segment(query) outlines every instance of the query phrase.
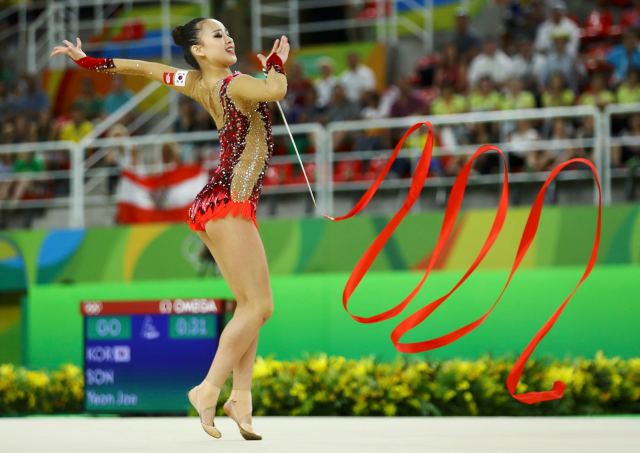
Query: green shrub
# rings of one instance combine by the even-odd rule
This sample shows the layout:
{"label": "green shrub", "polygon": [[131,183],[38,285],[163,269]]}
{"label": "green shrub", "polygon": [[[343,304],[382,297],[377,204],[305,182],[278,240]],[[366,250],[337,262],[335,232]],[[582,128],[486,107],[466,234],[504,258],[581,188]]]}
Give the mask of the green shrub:
{"label": "green shrub", "polygon": [[[258,357],[254,367],[253,400],[254,415],[509,415],[584,415],[626,413],[640,413],[640,358],[622,359],[618,357],[607,358],[599,351],[593,360],[581,358],[549,361],[534,359],[528,360],[516,393],[549,390],[555,380],[560,379],[568,385],[563,399],[531,405],[520,403],[511,397],[504,384],[514,361],[486,356],[474,361],[452,360],[426,362],[405,355],[393,362],[378,362],[372,357],[355,360],[321,354],[294,361],[277,361],[270,357]],[[7,415],[34,413],[71,413],[83,411],[83,378],[81,368],[67,364],[55,371],[35,371],[0,364],[0,414]],[[220,402],[225,400],[230,390],[230,378],[220,396]],[[222,415],[222,404],[218,405],[218,414]]]}

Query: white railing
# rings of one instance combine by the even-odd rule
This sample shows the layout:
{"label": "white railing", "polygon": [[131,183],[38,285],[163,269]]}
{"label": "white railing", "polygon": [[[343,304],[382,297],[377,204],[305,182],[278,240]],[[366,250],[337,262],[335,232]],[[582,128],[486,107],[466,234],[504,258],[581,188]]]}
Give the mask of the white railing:
{"label": "white railing", "polygon": [[49,2],[46,8],[35,20],[28,24],[27,33],[27,71],[32,74],[38,73],[46,66],[57,68],[64,67],[65,63],[61,58],[49,63],[48,55],[55,45],[59,45],[65,39],[69,39],[70,36],[78,36],[78,14],[76,1],[71,1],[67,4],[63,2]]}
{"label": "white railing", "polygon": [[[44,199],[22,200],[12,199],[0,200],[0,210],[3,214],[12,213],[18,210],[58,207],[69,207],[69,226],[76,227],[83,226],[82,217],[83,204],[81,196],[82,192],[83,176],[81,151],[76,143],[65,141],[53,141],[4,145],[0,145],[0,156],[17,154],[18,155],[64,153],[66,161],[70,163],[70,170],[43,171],[0,174],[0,184],[7,184],[11,185],[18,184],[23,181],[41,182],[46,183],[53,181],[54,183],[60,181],[63,187],[62,192],[69,192],[63,196]],[[29,156],[33,159],[37,156]]]}
{"label": "white railing", "polygon": [[[98,139],[91,142],[90,147],[95,150],[90,164],[88,159],[83,167],[84,171],[84,179],[94,181],[99,178],[108,183],[108,178],[120,175],[121,168],[100,168],[95,166],[94,156],[104,156],[108,151],[117,152],[124,156],[125,167],[137,173],[154,173],[161,172],[166,166],[159,161],[161,147],[166,144],[177,144],[192,157],[201,153],[209,158],[204,163],[204,168],[211,169],[218,165],[219,149],[218,135],[217,131],[203,131],[200,132],[179,133]],[[328,186],[327,177],[329,172],[321,168],[324,164],[323,153],[302,156],[303,163],[314,162],[318,178],[314,185],[314,192],[322,192],[322,187]],[[115,202],[115,195],[108,193],[89,193],[97,186],[89,187],[85,183],[85,189],[82,194],[86,206],[112,206]],[[322,143],[325,133],[324,128],[318,124],[300,124],[290,126],[293,136],[305,134],[310,134],[317,143]],[[264,185],[263,192],[266,196],[288,193],[300,193],[300,187],[274,186]],[[132,149],[138,150],[140,155],[151,157],[150,162],[137,166],[128,164],[130,160],[129,156]],[[270,165],[276,165],[292,162],[291,156],[272,156]],[[274,126],[272,129],[275,136],[288,134],[284,126]],[[321,202],[327,203],[321,197]]]}
{"label": "white railing", "polygon": [[[43,0],[35,0],[28,2],[22,1],[13,6],[3,8],[0,12],[0,23],[4,23],[9,24],[14,21],[14,25],[8,25],[0,29],[0,47],[6,50],[4,51],[9,53],[9,49],[13,48],[11,52],[14,56],[18,56],[15,63],[21,63],[26,52],[27,46],[27,30],[29,22],[29,15],[41,11],[46,8],[47,2]],[[5,58],[10,55],[4,55]]]}
{"label": "white railing", "polygon": [[[463,124],[498,123],[502,126],[521,120],[551,120],[555,118],[572,118],[593,117],[594,123],[598,125],[600,114],[596,108],[589,106],[576,106],[542,109],[531,109],[507,111],[479,112],[426,117],[418,116],[390,119],[347,121],[329,124],[327,128],[328,149],[334,149],[334,134],[340,132],[355,132],[370,129],[406,129],[415,123],[427,120],[434,125],[435,132],[446,127],[455,127]],[[585,140],[544,141],[538,140],[530,143],[537,148],[564,150],[568,147],[581,147],[585,145]],[[471,155],[481,143],[467,143],[445,148],[434,146],[434,154],[443,153],[457,155]],[[593,146],[593,160],[601,175],[603,168],[603,160],[601,156],[600,137],[601,132],[595,127],[593,139],[586,143]],[[333,168],[334,159],[348,160],[365,158],[366,154],[340,153],[327,152],[329,168]],[[517,182],[543,180],[546,176],[545,172],[510,175],[510,181]],[[470,184],[499,183],[502,179],[501,174],[475,176],[470,179]],[[455,178],[439,176],[428,178],[427,185],[451,186]],[[513,145],[507,141],[504,126],[500,129],[501,141],[497,143],[506,154],[513,152]],[[395,189],[410,186],[411,180],[406,178],[387,182],[381,186]],[[417,148],[408,150],[412,171],[416,166],[421,150]],[[329,199],[328,212],[333,212],[335,190],[331,179],[327,191],[331,195]],[[589,173],[579,172],[574,175],[565,173],[558,179],[590,178]],[[362,189],[369,186],[371,182],[363,181],[348,184],[347,189]],[[594,200],[597,200],[597,189],[594,185]],[[387,155],[389,150],[382,150]]]}
{"label": "white railing", "polygon": [[[303,161],[315,163],[315,170],[309,175],[318,205],[317,214],[334,214],[334,197],[337,192],[359,193],[371,184],[371,179],[334,181],[334,167],[338,162],[351,160],[372,161],[376,159],[388,159],[391,149],[360,150],[345,152],[335,152],[335,135],[340,132],[358,134],[371,129],[398,130],[403,131],[417,122],[431,121],[436,132],[449,127],[480,123],[495,123],[501,130],[520,120],[547,121],[557,118],[572,120],[591,117],[594,122],[593,134],[579,139],[539,140],[530,143],[534,149],[561,150],[568,148],[588,149],[601,177],[604,203],[612,202],[611,178],[623,175],[611,171],[610,147],[619,139],[610,136],[610,123],[612,115],[640,113],[640,104],[610,106],[604,111],[585,106],[544,109],[472,113],[426,117],[420,116],[401,118],[330,123],[325,126],[313,123],[290,125],[294,136],[308,136],[315,144],[316,154],[302,154]],[[156,172],[162,170],[160,151],[163,144],[176,143],[187,160],[199,153],[206,157],[205,166],[211,168],[217,165],[219,147],[216,131],[200,132],[86,140],[80,143],[62,142],[29,143],[0,146],[0,154],[66,152],[71,163],[69,171],[43,172],[31,175],[23,173],[0,177],[0,183],[13,178],[66,179],[70,185],[70,195],[20,203],[19,209],[69,207],[68,225],[78,228],[85,225],[84,213],[88,206],[115,206],[115,195],[100,190],[101,184],[110,177],[119,176],[122,166],[130,167],[126,161],[116,168],[100,168],[99,162],[108,150],[116,148],[125,158],[134,147],[145,162],[133,171]],[[263,186],[263,195],[295,194],[309,198],[307,187],[303,179],[301,183]],[[451,146],[434,148],[434,156],[472,154],[479,144],[467,143]],[[518,184],[543,181],[549,172],[510,173],[509,181]],[[469,185],[501,184],[501,174],[477,174],[470,178]],[[380,187],[381,191],[410,187],[410,178],[394,178],[390,174]],[[407,143],[398,158],[409,159],[413,170],[423,147]],[[592,178],[589,172],[576,168],[563,172],[558,180],[588,181]],[[426,185],[437,189],[449,187],[453,184],[453,176],[433,176],[427,180]],[[273,156],[270,166],[291,164],[298,170],[299,164],[295,155]],[[507,154],[513,152],[513,144],[503,135],[497,145]],[[290,141],[285,126],[273,126],[274,137],[284,137],[288,145]],[[91,158],[85,158],[88,147],[94,151]],[[7,208],[7,203],[2,202],[0,210]],[[640,136],[635,143],[640,147]]]}
{"label": "white railing", "polygon": [[[299,45],[301,33],[308,33],[324,31],[374,29],[376,41],[391,44],[397,43],[400,29],[404,28],[422,42],[424,51],[428,53],[433,50],[433,0],[424,0],[424,5],[420,5],[416,0],[377,0],[376,11],[376,17],[366,18],[353,18],[319,21],[300,21],[301,13],[314,9],[342,6],[346,9],[352,3],[347,0],[324,0],[320,2],[313,0],[251,0],[252,46],[254,51],[261,51],[264,45],[271,45],[262,41],[271,40],[283,34],[287,35],[294,44]],[[405,17],[398,14],[398,9],[401,5],[422,12],[422,26],[418,25]],[[273,25],[276,20],[282,22]]]}
{"label": "white railing", "polygon": [[611,157],[614,146],[621,146],[626,145],[629,138],[633,141],[634,146],[640,146],[640,136],[636,136],[628,137],[626,141],[620,138],[612,137],[612,125],[613,117],[622,115],[635,114],[640,113],[640,103],[634,104],[617,104],[609,105],[605,108],[602,116],[603,138],[604,142],[603,144],[604,166],[607,172],[607,176],[605,179],[605,188],[603,198],[606,203],[611,203],[612,199],[612,188],[611,183],[614,178],[622,176],[627,176],[628,171],[621,169],[614,169],[612,164]]}

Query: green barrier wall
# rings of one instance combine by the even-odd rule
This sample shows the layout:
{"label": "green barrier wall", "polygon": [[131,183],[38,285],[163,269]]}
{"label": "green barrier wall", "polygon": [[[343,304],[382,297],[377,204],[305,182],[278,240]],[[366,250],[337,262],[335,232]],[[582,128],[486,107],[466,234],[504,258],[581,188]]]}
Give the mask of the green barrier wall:
{"label": "green barrier wall", "polygon": [[[325,352],[354,358],[372,354],[383,360],[393,359],[397,354],[388,336],[398,322],[420,307],[448,291],[463,272],[436,272],[427,281],[412,303],[397,318],[377,324],[361,324],[351,319],[343,309],[341,297],[349,273],[306,274],[271,277],[276,311],[261,332],[258,353],[284,359],[300,358],[307,352]],[[31,288],[26,315],[26,365],[33,367],[54,367],[65,361],[81,365],[81,319],[78,303],[85,299],[124,300],[172,297],[232,297],[224,281],[218,278],[194,280],[140,282],[125,284],[112,283],[72,285],[42,285]],[[638,286],[640,266],[599,266],[571,300],[554,327],[540,344],[533,357],[593,356],[600,349],[608,356],[637,357],[640,343]],[[569,293],[583,272],[582,267],[526,269],[517,273],[504,297],[482,325],[457,342],[420,355],[427,358],[475,358],[487,353],[497,355],[519,354]],[[474,274],[449,301],[435,311],[426,323],[406,335],[404,341],[416,341],[434,338],[476,320],[492,305],[506,279],[507,272],[486,270]],[[421,272],[372,272],[365,277],[353,296],[349,308],[357,315],[368,316],[397,305],[421,279]]]}
{"label": "green barrier wall", "polygon": [[[202,245],[196,235],[184,224],[150,224],[137,226],[45,231],[0,231],[0,290],[22,290],[33,284],[121,282],[197,278],[200,266],[198,258]],[[258,220],[272,276],[304,273],[349,272],[367,248],[388,222],[392,215],[360,215],[342,222],[332,222],[322,218],[300,219]],[[583,266],[588,259],[594,235],[596,210],[593,206],[580,207],[545,207],[537,235],[522,263],[522,268],[545,268],[557,266]],[[413,271],[426,268],[440,231],[443,217],[441,211],[408,215],[399,226],[372,266],[374,271]],[[640,265],[640,204],[611,206],[603,209],[602,235],[597,264]],[[496,211],[487,209],[461,212],[448,242],[435,265],[435,269],[445,271],[466,269],[485,241]],[[500,235],[480,266],[481,270],[506,269],[511,266],[529,212],[529,208],[511,208]]]}
{"label": "green barrier wall", "polygon": [[[3,291],[27,292],[22,321],[15,303],[0,313],[0,361],[16,361],[19,356],[36,365],[79,360],[79,315],[76,304],[82,299],[133,299],[163,297],[232,297],[223,281],[208,277],[199,279],[201,243],[185,224],[151,224],[105,228],[0,232],[0,299]],[[260,233],[265,246],[278,312],[264,330],[259,353],[274,353],[282,359],[299,356],[303,351],[322,351],[357,356],[372,352],[387,359],[396,353],[387,336],[401,318],[379,325],[360,325],[344,314],[341,304],[342,288],[358,259],[387,223],[392,215],[361,215],[338,224],[322,219],[259,219]],[[434,356],[476,355],[486,352],[519,352],[561,302],[586,263],[594,235],[595,207],[549,207],[545,207],[539,230],[506,297],[480,328],[458,343],[433,352]],[[613,335],[601,335],[603,327],[578,314],[561,319],[551,335],[563,335],[564,345],[549,350],[554,354],[592,354],[599,344],[613,354],[632,355],[625,344],[634,332],[620,330],[636,311],[640,280],[640,204],[623,204],[603,208],[602,236],[596,270],[566,311],[585,308],[604,317],[602,324],[615,329]],[[354,308],[358,314],[374,313],[397,304],[411,289],[428,263],[441,227],[442,211],[408,215],[374,262],[368,275],[354,297]],[[525,208],[511,208],[500,236],[474,276],[453,299],[437,311],[417,339],[431,338],[478,318],[492,303],[512,263],[529,210]],[[406,314],[447,290],[472,261],[485,239],[495,215],[495,209],[462,211],[449,240],[436,263],[433,276]],[[589,324],[595,344],[578,335],[574,349],[567,347],[585,323]],[[277,332],[296,332],[299,327],[302,338],[285,336]],[[529,306],[536,307],[528,316],[518,311]],[[476,335],[486,335],[480,342],[469,341]],[[528,317],[519,328],[514,327],[523,315]],[[491,329],[502,315],[505,321]],[[545,338],[541,351],[550,340]]]}

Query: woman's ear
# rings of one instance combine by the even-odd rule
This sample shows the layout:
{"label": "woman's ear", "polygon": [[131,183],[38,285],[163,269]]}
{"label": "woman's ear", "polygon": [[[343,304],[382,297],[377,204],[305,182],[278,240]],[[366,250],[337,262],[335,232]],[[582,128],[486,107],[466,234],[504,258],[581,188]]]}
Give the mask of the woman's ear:
{"label": "woman's ear", "polygon": [[195,58],[196,55],[200,57],[204,57],[204,53],[202,49],[202,47],[203,46],[195,44],[197,45],[192,45],[190,49],[192,53],[192,54]]}

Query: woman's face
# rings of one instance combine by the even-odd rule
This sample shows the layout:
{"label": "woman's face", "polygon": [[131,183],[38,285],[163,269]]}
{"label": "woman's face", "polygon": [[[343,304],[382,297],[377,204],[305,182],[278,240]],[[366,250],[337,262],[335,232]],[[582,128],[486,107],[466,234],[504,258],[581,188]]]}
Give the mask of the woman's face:
{"label": "woman's face", "polygon": [[191,49],[194,56],[211,63],[215,63],[225,66],[230,66],[236,63],[237,59],[234,42],[225,26],[221,22],[214,19],[206,19],[200,22],[200,31],[199,36],[201,44],[192,46]]}

